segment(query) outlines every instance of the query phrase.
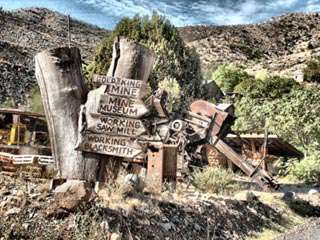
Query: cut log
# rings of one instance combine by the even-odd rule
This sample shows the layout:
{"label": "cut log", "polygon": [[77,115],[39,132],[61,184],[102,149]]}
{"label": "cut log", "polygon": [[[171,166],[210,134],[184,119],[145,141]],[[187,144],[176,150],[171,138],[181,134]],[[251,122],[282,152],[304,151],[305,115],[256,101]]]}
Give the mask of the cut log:
{"label": "cut log", "polygon": [[59,177],[65,179],[78,179],[90,181],[96,181],[97,179],[99,164],[101,157],[95,154],[91,154],[83,153],[74,149],[77,141],[78,131],[78,118],[81,104],[85,102],[87,91],[81,70],[81,58],[79,49],[75,48],[56,48],[58,49],[47,50],[37,54],[35,57],[36,77],[39,85],[48,126],[53,155],[57,165]]}
{"label": "cut log", "polygon": [[[114,43],[112,61],[107,75],[110,76],[117,77],[140,80],[147,82],[155,60],[155,54],[150,50],[141,45],[128,40],[124,38],[118,38]],[[107,86],[103,85],[98,88],[94,90],[89,92],[88,96],[87,101],[84,108],[85,114],[85,119],[88,120],[93,116],[89,113],[98,113],[100,97],[106,92],[106,87]],[[109,160],[105,161],[106,167],[104,172],[113,173],[117,173],[121,158],[115,157],[106,157]],[[117,176],[106,176],[111,179]],[[93,121],[95,119],[90,119]]]}

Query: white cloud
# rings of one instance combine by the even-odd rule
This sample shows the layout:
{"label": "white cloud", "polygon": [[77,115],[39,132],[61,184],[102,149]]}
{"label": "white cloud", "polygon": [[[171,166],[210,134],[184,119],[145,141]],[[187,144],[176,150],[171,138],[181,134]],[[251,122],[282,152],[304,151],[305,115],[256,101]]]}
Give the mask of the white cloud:
{"label": "white cloud", "polygon": [[36,6],[46,7],[63,12],[68,11],[73,16],[82,20],[103,26],[111,29],[122,17],[127,16],[131,17],[137,14],[142,15],[150,15],[155,11],[167,17],[172,23],[178,26],[201,24],[216,24],[221,25],[250,23],[267,20],[271,17],[289,12],[308,11],[320,11],[320,0],[67,0],[20,0],[14,1],[0,0],[0,6],[10,9],[14,8]]}

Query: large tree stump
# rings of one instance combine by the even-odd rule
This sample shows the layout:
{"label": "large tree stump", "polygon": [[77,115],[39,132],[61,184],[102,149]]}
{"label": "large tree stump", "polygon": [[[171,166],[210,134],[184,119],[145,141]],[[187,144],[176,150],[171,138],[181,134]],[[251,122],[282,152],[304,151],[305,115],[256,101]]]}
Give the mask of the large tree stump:
{"label": "large tree stump", "polygon": [[[85,153],[75,150],[79,132],[78,123],[80,107],[87,99],[86,103],[82,109],[85,116],[90,117],[88,112],[97,112],[99,101],[99,97],[105,90],[104,86],[92,91],[87,95],[87,91],[81,70],[81,57],[78,48],[58,48],[51,50],[42,52],[36,55],[35,59],[36,65],[36,76],[40,89],[48,125],[49,132],[53,155],[56,161],[59,172],[59,177],[67,179],[79,179],[89,181],[93,181],[100,180],[101,174],[105,171],[104,162],[113,166],[119,162],[119,159],[91,153]],[[118,77],[137,79],[147,81],[155,59],[153,52],[142,46],[124,39],[119,39],[114,43],[114,48],[112,62],[109,70],[108,75]],[[100,161],[104,159],[110,161]]]}
{"label": "large tree stump", "polygon": [[[111,76],[118,77],[147,81],[149,77],[151,71],[155,60],[155,54],[150,50],[146,48],[141,45],[128,40],[124,38],[118,38],[114,43],[112,61],[107,75]],[[98,112],[99,103],[100,97],[106,90],[106,86],[103,85],[98,88],[94,90],[89,92],[86,104],[84,110],[86,119],[91,119],[90,113],[94,112]],[[104,172],[108,172],[109,173],[107,177],[108,179],[112,179],[116,177],[121,162],[121,158],[109,156],[105,156],[106,161],[104,161],[105,166],[101,165],[103,169],[101,170]],[[109,176],[112,172],[114,176]]]}
{"label": "large tree stump", "polygon": [[59,172],[59,177],[66,179],[78,179],[90,181],[96,181],[97,179],[99,164],[101,156],[94,154],[83,153],[74,149],[77,141],[78,131],[78,118],[81,104],[85,102],[87,91],[81,70],[81,58],[79,49],[75,48],[56,48],[58,49],[47,50],[37,54],[35,58],[36,74],[37,79],[40,89],[47,121],[53,155],[56,161]]}

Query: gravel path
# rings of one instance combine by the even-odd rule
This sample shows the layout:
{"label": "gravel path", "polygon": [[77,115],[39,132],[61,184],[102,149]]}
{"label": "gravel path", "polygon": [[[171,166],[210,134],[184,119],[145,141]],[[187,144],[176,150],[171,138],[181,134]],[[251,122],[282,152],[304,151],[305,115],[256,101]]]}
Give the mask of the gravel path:
{"label": "gravel path", "polygon": [[316,218],[311,220],[307,223],[297,227],[285,234],[273,240],[320,240],[320,218]]}

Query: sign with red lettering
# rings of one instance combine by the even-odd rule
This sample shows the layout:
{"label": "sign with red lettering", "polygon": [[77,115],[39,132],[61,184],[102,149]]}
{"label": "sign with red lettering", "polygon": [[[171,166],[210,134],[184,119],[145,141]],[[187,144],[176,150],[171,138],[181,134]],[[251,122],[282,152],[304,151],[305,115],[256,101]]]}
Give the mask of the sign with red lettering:
{"label": "sign with red lettering", "polygon": [[117,96],[107,95],[101,95],[100,99],[100,103],[98,108],[98,112],[104,114],[108,114],[122,116],[134,118],[139,118],[149,112],[149,111],[146,107],[141,99],[126,98]]}
{"label": "sign with red lettering", "polygon": [[83,138],[78,148],[85,152],[90,152],[121,157],[129,158],[133,158],[139,154],[143,151],[142,147],[137,143],[133,141],[126,137],[113,136],[98,134],[94,134],[86,133]]}
{"label": "sign with red lettering", "polygon": [[87,129],[91,132],[102,134],[116,135],[121,136],[136,137],[142,134],[146,131],[145,127],[142,121],[137,119],[127,118],[115,116],[105,115],[95,113],[91,113],[89,118],[87,120]]}
{"label": "sign with red lettering", "polygon": [[96,83],[106,85],[106,89],[105,92],[107,94],[126,97],[133,98],[142,98],[146,93],[147,85],[144,81],[140,80],[129,79],[100,75],[93,75],[93,82]]}

